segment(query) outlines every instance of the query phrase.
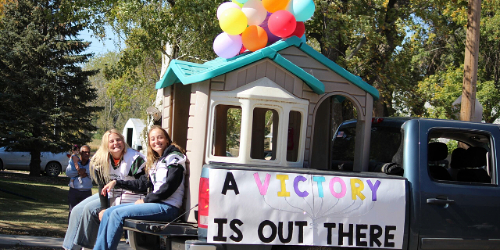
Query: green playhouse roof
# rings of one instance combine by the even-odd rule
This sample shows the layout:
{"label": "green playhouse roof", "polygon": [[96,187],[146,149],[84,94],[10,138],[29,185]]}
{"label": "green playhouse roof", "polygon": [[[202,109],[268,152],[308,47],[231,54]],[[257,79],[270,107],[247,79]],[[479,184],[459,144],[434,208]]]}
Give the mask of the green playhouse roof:
{"label": "green playhouse roof", "polygon": [[316,78],[282,56],[278,52],[291,46],[294,46],[324,65],[344,78],[373,96],[375,100],[379,98],[379,94],[378,90],[364,81],[359,77],[349,72],[309,46],[300,39],[294,36],[288,39],[280,41],[257,51],[251,53],[247,53],[228,59],[220,58],[220,57],[202,64],[193,63],[179,60],[172,60],[164,75],[156,84],[156,89],[161,89],[180,82],[185,85],[204,81],[208,80],[266,58],[270,59],[302,80],[317,94],[323,94],[325,90],[323,83]]}

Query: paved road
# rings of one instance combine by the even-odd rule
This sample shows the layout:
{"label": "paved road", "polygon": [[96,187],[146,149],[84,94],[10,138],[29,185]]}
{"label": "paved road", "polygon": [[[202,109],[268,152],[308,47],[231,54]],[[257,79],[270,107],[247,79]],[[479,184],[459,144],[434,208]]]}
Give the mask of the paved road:
{"label": "paved road", "polygon": [[[45,237],[32,236],[18,235],[4,235],[0,234],[0,249],[6,246],[22,246],[43,247],[59,249],[62,249],[63,238]],[[124,242],[120,242],[117,249],[120,250],[130,250],[132,249],[129,245]]]}

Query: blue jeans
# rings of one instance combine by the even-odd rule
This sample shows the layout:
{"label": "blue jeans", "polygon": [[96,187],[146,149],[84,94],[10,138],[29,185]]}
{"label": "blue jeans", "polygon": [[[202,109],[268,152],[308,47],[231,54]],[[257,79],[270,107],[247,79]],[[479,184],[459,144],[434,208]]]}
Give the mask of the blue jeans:
{"label": "blue jeans", "polygon": [[74,188],[70,188],[68,194],[69,210],[68,219],[68,223],[71,213],[72,209],[78,204],[87,198],[93,195],[91,190],[86,190],[82,191]]}
{"label": "blue jeans", "polygon": [[105,249],[116,249],[123,233],[123,226],[125,218],[160,221],[170,221],[176,218],[179,212],[179,208],[167,204],[157,203],[151,203],[135,204],[129,203],[115,206],[109,208],[105,211],[100,225],[94,250]]}
{"label": "blue jeans", "polygon": [[74,207],[71,212],[69,220],[67,232],[66,232],[63,244],[63,248],[70,250],[75,249],[80,249],[81,247],[92,248],[96,238],[99,225],[98,213],[100,210],[101,205],[100,204],[99,195],[95,194],[87,198]]}

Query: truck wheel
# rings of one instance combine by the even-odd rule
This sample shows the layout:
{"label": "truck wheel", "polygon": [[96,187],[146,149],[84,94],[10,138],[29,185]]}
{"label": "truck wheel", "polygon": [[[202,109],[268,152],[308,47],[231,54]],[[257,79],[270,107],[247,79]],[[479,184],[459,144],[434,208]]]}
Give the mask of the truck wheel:
{"label": "truck wheel", "polygon": [[46,165],[45,170],[45,172],[48,176],[53,177],[57,177],[61,172],[61,167],[59,163],[55,162],[50,162]]}

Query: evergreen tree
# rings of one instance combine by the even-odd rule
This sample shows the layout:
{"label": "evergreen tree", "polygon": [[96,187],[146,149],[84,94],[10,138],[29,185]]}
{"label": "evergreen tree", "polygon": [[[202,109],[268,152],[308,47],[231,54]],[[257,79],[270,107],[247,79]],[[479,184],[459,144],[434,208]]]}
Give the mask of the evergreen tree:
{"label": "evergreen tree", "polygon": [[73,144],[83,144],[90,141],[89,133],[97,129],[91,123],[93,113],[102,109],[87,104],[97,97],[96,90],[89,84],[88,77],[94,75],[98,71],[83,71],[81,67],[93,54],[81,54],[90,44],[75,38],[83,28],[83,24],[73,21],[72,9],[67,9],[68,4],[61,0],[18,0],[7,3],[4,7],[4,17],[0,21],[0,145],[31,152],[30,175],[40,176],[40,156],[43,151],[61,152],[68,151]]}

